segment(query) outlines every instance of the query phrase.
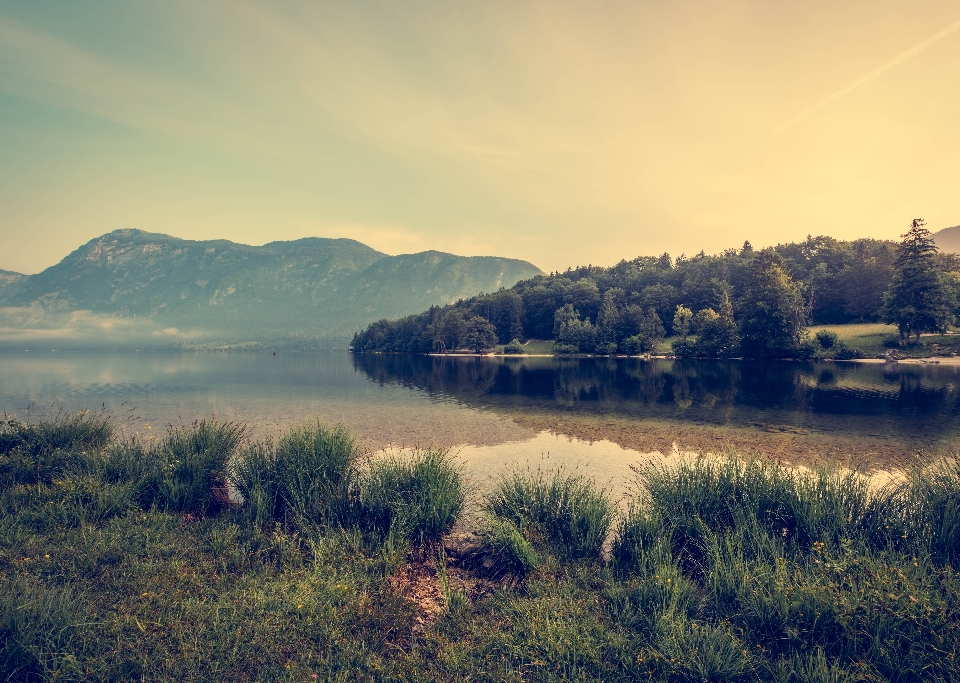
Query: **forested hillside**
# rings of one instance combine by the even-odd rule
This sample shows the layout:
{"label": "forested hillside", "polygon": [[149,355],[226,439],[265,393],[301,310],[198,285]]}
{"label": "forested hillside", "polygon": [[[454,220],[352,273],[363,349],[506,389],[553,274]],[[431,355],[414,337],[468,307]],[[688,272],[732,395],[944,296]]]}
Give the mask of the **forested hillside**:
{"label": "forested hillside", "polygon": [[[381,320],[354,338],[355,351],[428,351],[458,348],[478,350],[518,339],[556,339],[558,351],[611,353],[648,351],[666,335],[680,335],[684,344],[688,335],[700,335],[699,355],[726,356],[741,352],[748,355],[791,355],[800,342],[804,326],[810,323],[829,324],[879,321],[884,316],[884,297],[896,273],[901,244],[864,238],[850,243],[823,236],[757,251],[749,244],[714,255],[698,254],[692,257],[643,256],[608,267],[586,266],[521,281],[510,289],[484,294],[397,321]],[[960,256],[930,253],[927,266],[941,274],[960,270]],[[957,278],[945,278],[944,285],[954,286]]]}
{"label": "forested hillside", "polygon": [[383,316],[398,317],[438,304],[449,303],[482,290],[508,286],[542,272],[528,262],[496,257],[465,257],[433,251],[391,257],[351,239],[310,238],[251,246],[223,240],[195,241],[136,230],[117,230],[90,241],[53,266],[36,275],[26,276],[0,271],[0,327],[15,329],[18,338],[53,327],[77,328],[77,320],[92,320],[92,343],[118,342],[118,328],[158,339],[200,341],[293,341],[310,345],[344,347],[356,330]]}

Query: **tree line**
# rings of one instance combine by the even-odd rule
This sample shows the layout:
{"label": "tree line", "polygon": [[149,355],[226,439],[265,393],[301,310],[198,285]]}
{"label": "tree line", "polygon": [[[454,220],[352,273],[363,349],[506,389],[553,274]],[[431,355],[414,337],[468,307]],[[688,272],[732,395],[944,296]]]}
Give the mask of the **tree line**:
{"label": "tree line", "polygon": [[915,219],[900,243],[870,239],[842,241],[824,235],[756,251],[749,243],[711,256],[702,252],[693,257],[643,256],[608,267],[586,266],[524,280],[509,289],[473,297],[394,321],[380,320],[354,336],[353,350],[390,352],[481,351],[505,343],[509,352],[526,339],[553,339],[557,353],[643,353],[653,351],[668,335],[676,338],[672,346],[676,355],[706,357],[797,357],[833,347],[841,354],[845,350],[829,334],[807,339],[804,330],[810,324],[884,322],[897,325],[904,343],[924,332],[944,331],[960,317],[960,256],[939,253],[922,219]]}

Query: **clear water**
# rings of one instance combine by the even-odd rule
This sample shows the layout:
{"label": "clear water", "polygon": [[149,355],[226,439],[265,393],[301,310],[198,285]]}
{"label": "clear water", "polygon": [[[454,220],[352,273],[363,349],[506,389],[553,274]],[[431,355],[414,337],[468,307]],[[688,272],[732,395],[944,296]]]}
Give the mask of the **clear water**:
{"label": "clear water", "polygon": [[333,353],[301,354],[71,354],[33,352],[0,355],[0,411],[21,416],[81,409],[105,409],[123,422],[125,432],[156,433],[166,427],[208,417],[245,422],[254,437],[276,434],[285,426],[305,420],[347,424],[370,451],[388,446],[434,445],[457,448],[471,469],[481,478],[509,464],[544,464],[586,468],[598,478],[621,477],[641,454],[605,441],[590,442],[523,427],[510,417],[526,413],[615,417],[625,421],[717,425],[752,431],[772,427],[885,440],[909,448],[953,444],[960,432],[960,367],[947,365],[703,362],[626,359],[464,358]]}
{"label": "clear water", "polygon": [[777,361],[771,362],[529,357],[525,358],[432,357],[423,356],[362,354],[353,358],[354,365],[382,386],[398,385],[444,398],[454,397],[466,405],[493,409],[549,412],[561,415],[604,415],[640,421],[655,419],[668,422],[748,428],[777,428],[878,438],[927,446],[951,443],[960,435],[960,365]]}

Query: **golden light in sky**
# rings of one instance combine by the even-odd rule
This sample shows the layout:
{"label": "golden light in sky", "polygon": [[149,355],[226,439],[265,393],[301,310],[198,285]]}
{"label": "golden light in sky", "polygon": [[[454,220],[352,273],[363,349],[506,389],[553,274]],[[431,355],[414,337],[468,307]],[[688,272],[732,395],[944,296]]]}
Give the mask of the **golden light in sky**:
{"label": "golden light in sky", "polygon": [[225,2],[6,2],[0,11],[0,268],[35,273],[93,237],[116,228],[133,227],[196,239],[222,238],[253,244],[312,235],[350,237],[389,253],[438,249],[463,254],[493,254],[528,259],[547,271],[585,263],[608,265],[640,254],[713,252],[751,240],[756,246],[801,239],[808,233],[895,239],[910,219],[922,215],[933,231],[960,223],[957,160],[960,156],[960,7],[954,2],[816,2],[407,3]]}

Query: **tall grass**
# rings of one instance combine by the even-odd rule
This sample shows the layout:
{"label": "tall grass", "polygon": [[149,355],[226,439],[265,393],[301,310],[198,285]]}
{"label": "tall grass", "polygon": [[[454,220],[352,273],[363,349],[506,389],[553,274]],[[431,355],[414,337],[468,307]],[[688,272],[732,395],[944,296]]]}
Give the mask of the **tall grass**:
{"label": "tall grass", "polygon": [[[156,505],[168,511],[201,514],[216,512],[228,503],[228,480],[227,465],[234,455],[243,438],[243,426],[233,423],[220,423],[212,421],[199,421],[190,426],[173,429],[159,447],[144,454],[149,460],[141,490],[141,500],[148,505]],[[140,466],[127,460],[127,464],[133,466],[135,472],[140,473]]]}
{"label": "tall grass", "polygon": [[[561,472],[515,472],[496,483],[473,522],[479,550],[458,534],[440,542],[462,515],[467,489],[456,461],[443,451],[420,451],[364,461],[346,430],[311,424],[292,429],[273,442],[246,444],[239,426],[198,422],[159,441],[78,439],[38,451],[55,454],[47,474],[12,475],[0,492],[0,680],[428,680],[590,680],[838,682],[960,680],[960,583],[957,522],[960,469],[951,459],[916,469],[888,487],[870,488],[859,474],[835,469],[798,472],[747,459],[704,459],[640,471],[638,494],[619,515],[603,490],[586,478]],[[3,453],[32,453],[22,438]],[[224,482],[237,488],[227,506]],[[602,552],[613,530],[609,564]]]}
{"label": "tall grass", "polygon": [[114,425],[107,414],[84,411],[77,414],[62,412],[53,417],[35,422],[28,422],[12,418],[0,422],[0,489],[20,484],[29,485],[40,483],[48,483],[68,469],[75,467],[85,459],[87,451],[104,448],[114,435]]}
{"label": "tall grass", "polygon": [[[960,644],[951,625],[960,606],[954,563],[957,549],[956,506],[960,496],[960,478],[954,461],[944,461],[916,471],[900,484],[874,489],[859,474],[830,468],[801,473],[766,463],[732,457],[723,460],[697,459],[672,468],[660,466],[642,470],[639,483],[644,491],[619,520],[612,552],[613,565],[636,589],[611,593],[611,606],[651,642],[652,660],[681,680],[894,680],[953,680],[960,672]],[[672,589],[695,587],[696,599],[678,612],[649,586],[663,586],[666,576]],[[730,643],[743,650],[742,667],[732,665]]]}
{"label": "tall grass", "polygon": [[351,434],[343,427],[328,428],[318,423],[301,425],[283,434],[276,443],[253,444],[232,463],[231,480],[245,500],[249,513],[258,524],[271,520],[300,527],[348,522],[352,520],[357,493],[358,455]]}
{"label": "tall grass", "polygon": [[928,555],[937,560],[960,568],[960,461],[954,459],[943,459],[928,466],[912,470],[906,480],[888,490],[886,526],[892,528],[885,535],[894,546],[917,555]]}
{"label": "tall grass", "polygon": [[613,519],[613,506],[608,495],[587,478],[558,471],[547,473],[540,471],[535,473],[515,472],[502,478],[485,502],[486,511],[492,516],[510,521],[541,545],[561,558],[579,559],[588,558],[598,559]]}
{"label": "tall grass", "polygon": [[0,583],[0,680],[26,683],[60,678],[76,667],[75,657],[70,654],[70,642],[80,625],[80,603],[69,589],[49,588],[24,577],[19,577],[8,583]]}
{"label": "tall grass", "polygon": [[406,454],[385,456],[373,461],[363,478],[360,495],[365,525],[380,533],[409,539],[413,543],[422,545],[435,543],[451,529],[464,509],[466,498],[466,489],[460,470],[448,452],[443,450],[425,450]]}
{"label": "tall grass", "polygon": [[807,551],[816,543],[835,547],[843,540],[875,538],[878,534],[889,507],[886,497],[871,495],[868,480],[857,472],[826,468],[813,472],[802,473],[791,471],[768,462],[732,457],[722,459],[699,458],[675,468],[657,464],[640,470],[638,488],[646,491],[643,513],[633,512],[624,520],[617,555],[623,562],[632,551],[628,546],[651,533],[648,517],[655,519],[670,531],[674,551],[696,562],[703,561],[705,535],[740,530],[755,537],[761,534],[803,552]]}

